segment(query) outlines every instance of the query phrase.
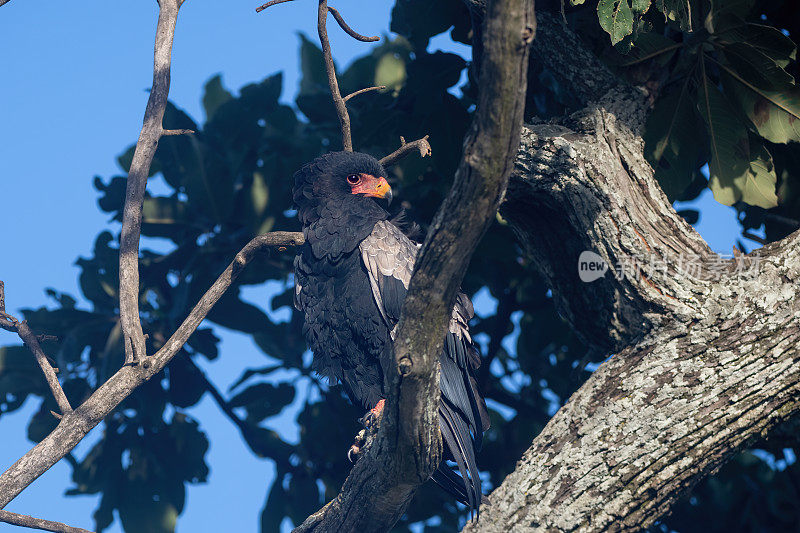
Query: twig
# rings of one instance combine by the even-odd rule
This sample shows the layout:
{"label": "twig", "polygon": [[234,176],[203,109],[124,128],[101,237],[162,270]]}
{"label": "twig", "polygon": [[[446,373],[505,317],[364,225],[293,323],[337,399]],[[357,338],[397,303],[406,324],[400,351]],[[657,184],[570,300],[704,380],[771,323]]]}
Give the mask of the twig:
{"label": "twig", "polygon": [[69,526],[63,523],[46,520],[32,517],[32,516],[15,513],[3,510],[0,510],[0,522],[2,522],[18,526],[58,533],[93,533],[81,528]]}
{"label": "twig", "polygon": [[120,286],[120,316],[123,333],[125,354],[125,364],[138,364],[146,355],[146,345],[139,314],[139,280],[138,261],[143,202],[149,170],[160,138],[164,133],[162,122],[167,103],[170,81],[171,55],[175,28],[180,5],[179,0],[159,0],[160,6],[156,32],[152,89],[148,99],[142,128],[135,149],[127,180],[126,193],[120,242],[119,282]]}
{"label": "twig", "polygon": [[375,42],[381,39],[377,36],[365,36],[358,33],[349,26],[344,20],[340,13],[334,7],[327,6],[328,11],[332,14],[334,18],[341,28],[349,35],[355,39],[362,42]]}
{"label": "twig", "polygon": [[386,89],[386,86],[372,86],[374,87],[369,87],[361,89],[349,94],[343,98],[344,102],[348,101],[352,98],[359,95],[364,93],[376,90],[381,90]]}
{"label": "twig", "polygon": [[350,118],[344,100],[341,95],[339,88],[326,27],[326,20],[328,11],[327,0],[319,0],[318,13],[318,31],[326,69],[331,94],[337,113],[340,123],[341,129],[343,150],[349,152],[353,152]]}
{"label": "twig", "polygon": [[0,0],[0,6],[2,6],[9,2],[11,0]]}
{"label": "twig", "polygon": [[288,2],[293,0],[271,0],[269,1],[255,9],[257,13],[258,13],[274,5],[275,5]]}
{"label": "twig", "polygon": [[[33,333],[26,321],[20,321],[15,317],[5,312],[4,283],[0,280],[0,328],[4,329],[11,332],[17,333],[24,343],[33,354],[42,371],[59,408],[62,414],[66,414],[71,413],[72,409],[60,385],[56,375],[56,371],[50,363],[48,358],[41,348],[36,334]],[[41,336],[45,338],[54,338],[51,336]]]}
{"label": "twig", "polygon": [[432,150],[428,140],[428,134],[426,136],[410,143],[406,143],[405,139],[401,136],[401,147],[380,160],[381,165],[385,167],[391,166],[406,156],[411,152],[415,150],[419,151],[421,157],[431,156]]}
{"label": "twig", "polygon": [[162,130],[161,136],[175,136],[189,134],[194,134],[195,132],[194,130],[188,129],[179,129],[175,130]]}
{"label": "twig", "polygon": [[161,371],[180,350],[210,311],[258,251],[268,247],[280,247],[297,246],[305,243],[301,232],[272,232],[255,237],[243,248],[202,297],[176,331],[153,356],[149,357],[151,365],[124,366],[77,408],[63,417],[62,421],[49,435],[4,472],[0,477],[0,509],[12,501],[21,491],[73,449],[84,436],[140,385]]}

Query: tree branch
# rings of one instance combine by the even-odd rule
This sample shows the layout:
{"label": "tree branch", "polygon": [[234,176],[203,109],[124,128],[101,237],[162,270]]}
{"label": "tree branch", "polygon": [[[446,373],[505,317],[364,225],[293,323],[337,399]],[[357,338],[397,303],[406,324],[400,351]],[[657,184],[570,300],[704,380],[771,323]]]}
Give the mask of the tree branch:
{"label": "tree branch", "polygon": [[[701,478],[716,469],[740,449],[784,421],[800,415],[800,360],[797,345],[800,335],[800,232],[757,253],[729,260],[718,257],[670,205],[643,156],[642,129],[648,110],[644,97],[634,89],[602,80],[602,69],[583,69],[582,61],[597,62],[585,49],[563,45],[579,41],[552,15],[541,15],[535,54],[551,64],[570,65],[562,75],[584,71],[586,78],[576,83],[588,106],[556,123],[530,125],[523,130],[521,148],[501,212],[512,228],[553,291],[559,310],[590,348],[613,354],[549,421],[520,461],[518,468],[493,492],[479,522],[467,525],[466,532],[496,532],[530,528],[549,531],[642,531],[660,517]],[[581,253],[590,251],[610,268],[634,258],[625,271],[582,282],[576,271]],[[686,270],[686,260],[693,261],[692,272]]]}
{"label": "tree branch", "polygon": [[58,533],[93,533],[82,528],[72,527],[62,523],[36,518],[26,515],[0,510],[0,522],[2,522],[18,526]]}
{"label": "tree branch", "polygon": [[318,32],[332,98],[335,106],[341,129],[343,150],[349,152],[353,152],[350,119],[346,106],[339,89],[330,45],[327,32],[326,22],[328,11],[327,0],[319,0],[318,13]]}
{"label": "tree branch", "polygon": [[328,11],[332,14],[334,18],[341,28],[349,35],[355,39],[362,42],[376,42],[381,39],[377,36],[365,36],[358,33],[349,26],[344,20],[340,13],[334,8],[330,6],[327,6]]}
{"label": "tree branch", "polygon": [[162,121],[169,95],[171,55],[175,29],[179,8],[182,3],[177,0],[160,0],[155,43],[153,81],[144,116],[143,125],[135,149],[128,176],[120,242],[120,264],[119,268],[120,296],[120,315],[124,338],[125,364],[138,364],[146,355],[145,340],[139,316],[139,273],[138,268],[140,235],[142,218],[142,207],[149,170],[163,132]]}
{"label": "tree branch", "polygon": [[304,242],[303,234],[298,232],[273,232],[255,237],[237,254],[231,263],[202,297],[176,331],[150,359],[151,365],[125,366],[100,387],[80,406],[62,418],[57,427],[44,439],[0,476],[0,509],[14,499],[20,492],[74,448],[87,433],[102,420],[137,387],[162,370],[186,342],[218,300],[227,290],[258,251],[268,247],[298,246]]}
{"label": "tree branch", "polygon": [[384,157],[380,161],[381,165],[385,167],[392,166],[412,152],[416,150],[419,151],[420,157],[430,156],[432,154],[432,150],[428,140],[428,135],[411,143],[407,143],[403,137],[400,138],[402,146],[390,154]]}
{"label": "tree branch", "polygon": [[20,321],[13,316],[5,312],[5,306],[4,283],[0,280],[0,328],[4,329],[11,332],[17,333],[23,342],[33,354],[44,375],[46,381],[60,410],[62,415],[69,413],[72,409],[59,383],[54,369],[40,345],[37,336],[31,330],[26,321]]}
{"label": "tree branch", "polygon": [[528,46],[534,34],[533,2],[526,0],[498,0],[489,4],[484,42],[486,48],[479,86],[480,97],[474,121],[465,141],[465,150],[452,189],[437,213],[417,261],[398,327],[393,356],[385,360],[387,401],[377,435],[369,439],[363,455],[353,468],[338,496],[295,531],[387,531],[402,514],[417,487],[427,480],[442,460],[438,413],[439,393],[437,363],[456,293],[474,248],[492,220],[506,186],[517,150],[525,96]]}
{"label": "tree branch", "polygon": [[344,97],[343,100],[346,102],[352,98],[366,92],[377,90],[381,90],[386,89],[386,86],[372,86],[374,87],[369,87],[358,90]]}
{"label": "tree branch", "polygon": [[800,276],[800,231],[776,246],[765,249],[757,276],[748,279],[730,274],[712,286],[700,301],[695,318],[688,323],[677,320],[655,329],[639,342],[624,349],[606,361],[552,418],[521,459],[520,465],[490,496],[491,505],[483,507],[481,521],[466,528],[468,532],[509,532],[531,524],[545,531],[642,531],[665,513],[702,478],[726,462],[734,453],[781,424],[800,415]]}

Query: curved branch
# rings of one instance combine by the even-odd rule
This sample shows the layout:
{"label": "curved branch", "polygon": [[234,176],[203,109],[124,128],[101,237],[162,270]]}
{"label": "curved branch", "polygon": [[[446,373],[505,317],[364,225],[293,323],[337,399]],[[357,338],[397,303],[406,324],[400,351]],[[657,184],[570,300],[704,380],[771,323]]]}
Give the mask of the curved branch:
{"label": "curved branch", "polygon": [[288,2],[293,0],[271,0],[255,9],[257,13],[258,13],[274,5],[275,5]]}
{"label": "curved branch", "polygon": [[125,364],[138,364],[146,355],[145,340],[139,316],[139,273],[138,268],[140,235],[142,218],[142,207],[149,170],[163,132],[162,122],[169,94],[171,55],[176,23],[180,4],[178,0],[160,0],[155,43],[153,81],[139,138],[136,145],[127,180],[120,244],[119,286],[120,294],[120,318],[124,336]]}
{"label": "curved branch", "polygon": [[334,8],[330,6],[327,6],[328,11],[332,14],[334,18],[341,28],[349,35],[355,39],[362,42],[376,42],[381,39],[377,36],[365,36],[358,33],[349,26],[338,11]]}
{"label": "curved branch", "polygon": [[464,272],[475,247],[494,217],[507,183],[518,147],[527,77],[528,47],[534,35],[533,1],[527,0],[499,0],[491,2],[486,19],[485,52],[479,87],[479,101],[474,121],[465,141],[465,150],[451,191],[438,211],[418,258],[398,326],[393,354],[387,354],[383,365],[386,370],[386,401],[377,435],[371,435],[362,456],[351,471],[339,495],[302,524],[296,531],[387,531],[402,514],[418,486],[429,478],[442,459],[438,412],[439,394],[437,363],[454,300]]}
{"label": "curved branch", "polygon": [[272,232],[254,238],[242,249],[195,306],[183,322],[157,353],[149,358],[150,365],[125,366],[100,387],[80,406],[62,418],[57,427],[43,440],[5,471],[0,478],[0,510],[14,499],[20,492],[74,448],[87,433],[102,420],[137,387],[161,371],[178,352],[215,304],[219,300],[258,251],[268,247],[298,246],[304,242],[303,234],[298,232]]}
{"label": "curved branch", "polygon": [[386,89],[386,86],[372,86],[374,87],[369,87],[361,89],[349,94],[342,99],[346,102],[352,98],[361,94],[372,91]]}

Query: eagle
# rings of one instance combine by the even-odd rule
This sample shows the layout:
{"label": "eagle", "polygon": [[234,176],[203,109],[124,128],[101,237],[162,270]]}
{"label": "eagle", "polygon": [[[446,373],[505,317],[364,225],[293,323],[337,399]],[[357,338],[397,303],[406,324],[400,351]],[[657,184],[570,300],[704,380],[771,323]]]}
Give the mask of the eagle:
{"label": "eagle", "polygon": [[[303,333],[313,354],[312,369],[332,383],[339,382],[352,402],[368,411],[368,421],[379,416],[385,400],[381,355],[393,341],[419,248],[398,226],[381,203],[391,201],[392,193],[385,169],[370,155],[354,152],[331,152],[303,166],[294,176],[293,199],[305,239],[295,259],[295,307],[304,314]],[[469,333],[469,321],[474,315],[472,304],[466,294],[458,293],[443,348],[439,358],[441,398],[439,408],[440,431],[446,448],[444,457],[455,462],[458,473],[444,460],[431,478],[468,507],[471,514],[478,509],[483,497],[476,455],[480,448],[483,433],[489,426],[488,413],[474,377],[482,359]]]}

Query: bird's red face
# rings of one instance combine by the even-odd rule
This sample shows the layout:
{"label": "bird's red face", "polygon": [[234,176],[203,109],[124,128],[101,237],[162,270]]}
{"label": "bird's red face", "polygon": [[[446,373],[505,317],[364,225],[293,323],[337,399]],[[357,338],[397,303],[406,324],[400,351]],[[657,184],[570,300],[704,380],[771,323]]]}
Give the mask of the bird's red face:
{"label": "bird's red face", "polygon": [[351,189],[351,193],[355,195],[360,195],[370,197],[380,198],[391,202],[392,196],[392,190],[385,178],[381,177],[376,178],[374,175],[364,173],[349,174],[346,178],[347,182]]}

